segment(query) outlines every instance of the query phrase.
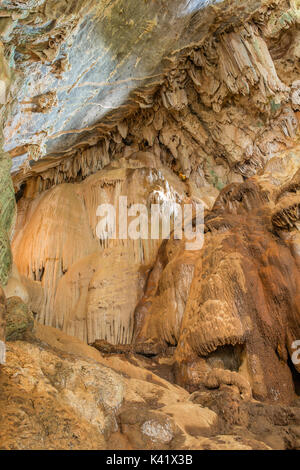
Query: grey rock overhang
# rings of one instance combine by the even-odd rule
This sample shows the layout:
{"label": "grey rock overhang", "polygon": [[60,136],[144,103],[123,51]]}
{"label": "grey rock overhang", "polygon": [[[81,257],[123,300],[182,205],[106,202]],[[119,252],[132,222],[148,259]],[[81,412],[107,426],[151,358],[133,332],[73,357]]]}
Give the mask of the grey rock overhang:
{"label": "grey rock overhang", "polygon": [[163,74],[184,49],[200,43],[211,31],[241,22],[267,2],[255,0],[164,0],[160,2],[153,0],[102,0],[98,2],[83,0],[42,0],[16,1],[1,0],[0,5],[0,31],[6,54],[15,75],[4,133],[5,139],[5,150],[12,153],[14,173],[28,157],[29,147],[34,161],[44,156],[61,155],[84,141],[94,145],[103,133],[103,127],[123,118],[135,107],[151,107],[151,97],[163,79]]}

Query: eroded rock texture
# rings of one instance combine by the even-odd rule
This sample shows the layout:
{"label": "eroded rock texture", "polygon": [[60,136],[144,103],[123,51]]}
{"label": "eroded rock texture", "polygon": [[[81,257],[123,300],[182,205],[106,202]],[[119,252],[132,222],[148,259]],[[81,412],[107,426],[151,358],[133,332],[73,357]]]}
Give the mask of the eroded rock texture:
{"label": "eroded rock texture", "polygon": [[[2,135],[0,145],[0,285],[0,364],[5,362],[5,334],[7,339],[7,363],[0,368],[0,448],[137,449],[299,449],[299,364],[293,358],[296,344],[300,339],[300,169],[299,125],[300,113],[300,5],[298,0],[157,1],[152,0],[74,1],[4,1],[0,1],[0,124]],[[112,204],[121,213],[120,200],[129,208],[142,203],[150,215],[151,204],[159,204],[162,216],[170,206],[175,214],[184,205],[202,203],[205,209],[203,249],[188,251],[185,238],[125,239],[117,222],[115,239],[110,239],[99,224],[99,204]],[[17,199],[17,219],[13,188]]]}
{"label": "eroded rock texture", "polygon": [[[147,292],[136,312],[142,319],[142,325],[137,340],[137,350],[151,351],[149,342],[155,350],[159,342],[162,349],[169,344],[176,346],[175,360],[179,382],[183,384],[189,383],[192,388],[204,382],[211,368],[219,367],[241,372],[249,381],[255,397],[259,399],[288,400],[294,396],[294,386],[287,359],[292,355],[292,345],[299,335],[299,240],[297,227],[299,198],[299,169],[290,182],[279,188],[267,186],[258,179],[253,178],[242,184],[232,184],[222,191],[206,220],[205,226],[206,234],[204,248],[199,252],[184,252],[185,243],[173,240],[168,242],[149,279],[152,289]],[[181,275],[189,269],[193,272],[193,276]]]}
{"label": "eroded rock texture", "polygon": [[[201,449],[209,448],[226,449],[268,449],[268,445],[251,435],[240,436],[218,435],[219,428],[217,414],[210,409],[190,401],[188,392],[171,384],[143,368],[123,361],[117,358],[105,359],[94,349],[51,328],[39,326],[36,339],[29,343],[20,341],[9,343],[7,355],[7,366],[3,367],[0,379],[0,393],[1,413],[0,436],[1,448],[8,449],[130,449]],[[296,415],[290,421],[298,422],[300,416]]]}

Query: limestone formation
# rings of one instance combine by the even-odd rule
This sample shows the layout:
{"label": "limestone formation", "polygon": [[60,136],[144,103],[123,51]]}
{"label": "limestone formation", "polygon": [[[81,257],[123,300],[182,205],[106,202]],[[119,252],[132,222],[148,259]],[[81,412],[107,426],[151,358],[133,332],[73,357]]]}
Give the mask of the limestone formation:
{"label": "limestone formation", "polygon": [[250,385],[244,377],[234,371],[230,371],[222,369],[212,369],[207,375],[205,382],[205,386],[210,389],[218,388],[223,384],[237,387],[243,399],[251,399],[251,389]]}
{"label": "limestone formation", "polygon": [[[297,173],[287,184],[280,188],[268,185],[266,190],[264,181],[253,179],[241,184],[232,184],[222,191],[212,211],[207,215],[205,226],[206,235],[203,250],[196,252],[184,252],[184,244],[179,240],[177,250],[173,248],[175,242],[170,240],[165,246],[149,279],[150,287],[135,312],[142,323],[136,338],[136,350],[140,352],[150,340],[154,344],[159,343],[176,346],[175,363],[179,383],[188,385],[193,389],[206,381],[206,375],[216,360],[223,368],[240,373],[249,381],[255,397],[273,400],[288,400],[293,397],[294,387],[292,375],[287,363],[292,354],[291,346],[299,335],[299,269],[297,228],[293,225],[278,225],[278,204],[281,213],[290,214],[290,205],[281,206],[290,193],[297,200]],[[189,259],[193,274],[192,278],[185,275],[186,284],[182,283],[175,291],[183,303],[180,314],[178,310],[180,303],[173,300],[172,291],[166,295],[165,279],[175,281],[174,269],[185,269],[184,256]],[[171,268],[174,276],[166,275]],[[298,223],[293,211],[292,220]],[[285,215],[283,221],[291,220]]]}
{"label": "limestone formation", "polygon": [[[245,449],[300,449],[300,367],[297,354],[300,337],[300,4],[299,0],[37,0],[0,0],[0,449]],[[196,207],[203,207],[204,246],[190,250],[188,232],[197,227]],[[154,231],[153,204],[163,220]],[[170,237],[163,233],[167,215],[171,214]],[[178,220],[186,205],[194,210],[183,220]],[[128,225],[135,236],[128,236]]]}
{"label": "limestone formation", "polygon": [[18,297],[26,304],[30,303],[29,302],[29,296],[28,291],[25,286],[26,281],[22,280],[17,268],[18,267],[14,264],[13,263],[11,274],[8,281],[7,285],[4,287],[4,291],[5,295],[7,298],[14,297]]}
{"label": "limestone formation", "polygon": [[168,169],[161,168],[161,164],[156,168],[156,158],[151,153],[140,153],[109,168],[99,171],[82,182],[58,185],[36,197],[31,194],[24,196],[19,203],[17,224],[13,243],[14,259],[21,275],[27,279],[26,286],[30,296],[32,309],[41,323],[58,327],[71,334],[91,344],[96,339],[103,339],[115,343],[130,343],[133,335],[134,319],[134,310],[142,295],[147,273],[155,261],[160,240],[108,240],[104,234],[96,234],[98,224],[97,209],[100,204],[107,203],[119,205],[118,201],[120,196],[127,197],[128,208],[134,203],[142,203],[150,207],[150,203],[159,203],[168,200],[180,203],[187,200],[187,185],[176,179]]}

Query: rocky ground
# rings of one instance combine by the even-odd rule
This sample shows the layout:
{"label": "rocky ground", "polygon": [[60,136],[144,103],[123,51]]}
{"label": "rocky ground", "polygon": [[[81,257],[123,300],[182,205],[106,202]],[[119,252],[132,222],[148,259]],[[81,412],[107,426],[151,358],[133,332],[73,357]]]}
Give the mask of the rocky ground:
{"label": "rocky ground", "polygon": [[128,351],[124,354],[109,352],[101,353],[96,349],[53,328],[36,324],[32,329],[32,319],[28,318],[26,324],[21,313],[22,301],[13,297],[15,306],[8,315],[14,314],[10,327],[20,339],[7,342],[7,361],[0,370],[0,406],[1,412],[0,435],[0,449],[9,449],[195,449],[203,450],[212,449],[300,449],[300,403],[298,399],[288,405],[262,403],[241,394],[238,386],[221,384],[212,390],[205,387],[191,394],[165,378],[167,368],[172,374],[172,361],[167,354],[149,359]]}

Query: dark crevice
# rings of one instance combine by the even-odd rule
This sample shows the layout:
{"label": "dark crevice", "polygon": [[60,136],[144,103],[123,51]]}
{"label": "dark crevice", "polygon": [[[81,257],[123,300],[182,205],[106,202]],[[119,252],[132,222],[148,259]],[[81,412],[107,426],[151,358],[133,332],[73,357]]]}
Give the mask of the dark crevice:
{"label": "dark crevice", "polygon": [[21,184],[20,189],[16,192],[15,196],[17,204],[19,200],[23,197],[26,187],[26,183],[22,183],[24,184]]}
{"label": "dark crevice", "polygon": [[212,353],[207,357],[207,361],[210,366],[215,367],[219,367],[233,371],[238,372],[241,365],[243,357],[244,345],[238,344],[234,346],[230,345],[226,345],[219,347]]}

